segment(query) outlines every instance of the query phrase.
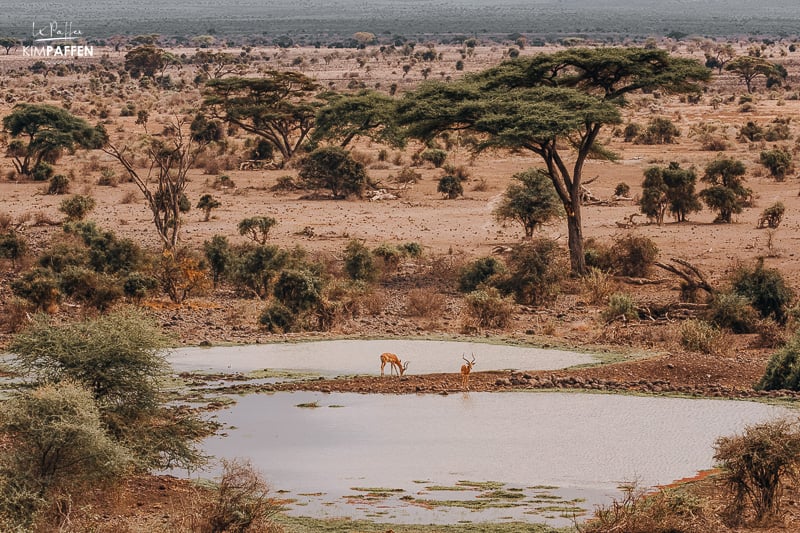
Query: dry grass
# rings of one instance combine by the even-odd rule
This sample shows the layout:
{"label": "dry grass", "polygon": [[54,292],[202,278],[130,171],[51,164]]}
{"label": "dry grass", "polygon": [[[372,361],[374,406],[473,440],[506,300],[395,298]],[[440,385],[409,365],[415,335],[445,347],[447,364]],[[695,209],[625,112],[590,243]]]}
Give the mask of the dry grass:
{"label": "dry grass", "polygon": [[377,290],[372,290],[363,294],[358,300],[361,307],[368,314],[374,316],[380,315],[385,311],[388,300],[384,292]]}
{"label": "dry grass", "polygon": [[582,289],[586,293],[589,304],[600,305],[607,303],[609,296],[617,290],[617,284],[611,275],[604,271],[594,268],[590,268],[588,274],[581,279]]}
{"label": "dry grass", "polygon": [[446,299],[444,295],[434,292],[430,289],[411,289],[406,296],[405,309],[407,316],[426,318],[436,318],[441,316],[446,304]]}

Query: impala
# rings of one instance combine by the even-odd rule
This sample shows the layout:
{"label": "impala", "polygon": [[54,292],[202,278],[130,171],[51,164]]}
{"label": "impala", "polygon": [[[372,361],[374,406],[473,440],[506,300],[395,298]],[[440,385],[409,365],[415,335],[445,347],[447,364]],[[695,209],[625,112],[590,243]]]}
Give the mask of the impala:
{"label": "impala", "polygon": [[401,361],[396,354],[388,353],[384,353],[380,355],[381,367],[381,376],[384,376],[384,368],[387,363],[390,364],[390,376],[395,369],[401,377],[407,369],[410,362],[401,363]]}
{"label": "impala", "polygon": [[473,352],[472,355],[472,360],[470,361],[465,358],[464,354],[462,354],[462,358],[467,364],[462,365],[460,370],[462,377],[462,389],[469,390],[469,377],[472,369],[475,364],[475,357]]}

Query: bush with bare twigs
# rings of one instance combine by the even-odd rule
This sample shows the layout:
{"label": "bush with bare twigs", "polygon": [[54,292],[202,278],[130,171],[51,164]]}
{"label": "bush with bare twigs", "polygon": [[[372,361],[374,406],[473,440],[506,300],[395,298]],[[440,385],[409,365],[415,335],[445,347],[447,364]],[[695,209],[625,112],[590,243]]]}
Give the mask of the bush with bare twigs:
{"label": "bush with bare twigs", "polygon": [[597,509],[592,519],[577,527],[578,533],[704,533],[710,530],[703,516],[703,510],[698,499],[683,489],[664,490],[649,495],[634,484],[627,484],[622,487],[623,495],[621,499],[616,499],[610,504]]}
{"label": "bush with bare twigs", "polygon": [[428,289],[411,289],[407,295],[405,308],[407,315],[416,317],[429,318],[435,318],[441,316],[446,304],[446,300],[445,296],[439,293],[432,292]]}
{"label": "bush with bare twigs", "polygon": [[272,517],[281,510],[280,505],[270,496],[268,487],[260,474],[253,467],[249,461],[235,460],[222,460],[223,470],[214,493],[214,498],[207,510],[205,523],[201,529],[202,533],[243,533],[248,531],[271,532],[278,532],[282,529],[271,522]]}
{"label": "bush with bare twigs", "polygon": [[765,523],[778,517],[781,509],[783,488],[787,478],[796,476],[796,469],[800,461],[800,429],[796,423],[784,419],[746,427],[743,434],[718,438],[716,442],[714,458],[718,461],[723,472],[722,481],[732,497],[725,512],[725,517],[730,524],[741,524],[745,519],[748,502],[754,513],[753,520],[757,523]]}

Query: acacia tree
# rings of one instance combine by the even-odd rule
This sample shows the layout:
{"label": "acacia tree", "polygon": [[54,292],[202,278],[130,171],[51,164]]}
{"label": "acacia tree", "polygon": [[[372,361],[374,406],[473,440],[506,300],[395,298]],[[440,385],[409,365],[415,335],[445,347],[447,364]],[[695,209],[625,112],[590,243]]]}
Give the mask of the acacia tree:
{"label": "acacia tree", "polygon": [[291,159],[295,152],[304,142],[314,126],[315,114],[321,103],[314,98],[319,87],[313,80],[297,72],[270,71],[262,78],[252,78],[234,77],[210,80],[207,84],[204,95],[204,106],[214,116],[237,126],[264,139],[280,152],[284,163]]}
{"label": "acacia tree", "polygon": [[693,60],[671,57],[666,51],[637,48],[575,48],[560,52],[515,59],[455,82],[426,84],[405,96],[398,104],[398,122],[406,127],[406,135],[427,141],[448,130],[470,130],[480,138],[475,149],[500,148],[530,151],[543,160],[545,167],[566,212],[572,273],[581,274],[586,272],[581,219],[582,173],[586,158],[609,155],[595,142],[603,125],[621,123],[618,106],[624,105],[624,95],[637,90],[659,90],[671,92],[699,91],[698,82],[709,79],[710,71]]}
{"label": "acacia tree", "polygon": [[328,139],[338,141],[340,147],[345,148],[356,136],[367,136],[376,141],[394,144],[403,144],[397,129],[394,117],[394,99],[380,92],[369,90],[364,90],[354,95],[345,95],[336,93],[325,96],[327,103],[317,111],[314,133],[311,137],[313,141]]}
{"label": "acacia tree", "polygon": [[102,150],[119,161],[142,193],[152,213],[154,224],[166,250],[173,250],[178,243],[181,224],[181,214],[187,210],[188,202],[185,193],[188,172],[194,165],[197,158],[210,141],[202,138],[197,140],[184,132],[185,120],[177,119],[167,129],[167,135],[160,139],[146,137],[144,143],[144,154],[151,161],[146,175],[141,175],[134,165],[132,150],[128,146],[120,148],[108,141]]}
{"label": "acacia tree", "polygon": [[553,218],[562,214],[563,210],[548,175],[542,169],[531,169],[515,174],[511,178],[518,183],[512,183],[506,190],[499,204],[493,213],[498,220],[512,219],[521,223],[524,229],[526,238],[532,237],[535,229]]}
{"label": "acacia tree", "polygon": [[[3,119],[3,127],[13,139],[9,144],[8,153],[13,159],[15,168],[20,175],[30,176],[43,163],[55,163],[64,151],[73,152],[78,148],[92,149],[100,147],[107,137],[103,126],[92,127],[84,120],[73,115],[65,109],[49,105],[39,104],[19,104],[13,107],[12,113]],[[21,139],[27,139],[27,143]]]}
{"label": "acacia tree", "polygon": [[0,47],[4,47],[6,51],[6,55],[9,55],[11,49],[14,48],[20,44],[20,42],[18,39],[9,37],[0,37]]}
{"label": "acacia tree", "polygon": [[736,53],[733,47],[730,43],[715,44],[710,42],[704,47],[705,55],[705,66],[709,68],[716,68],[720,74],[727,63],[736,57]]}
{"label": "acacia tree", "polygon": [[774,83],[778,83],[787,77],[787,72],[783,66],[773,63],[763,58],[748,55],[738,57],[732,60],[725,65],[724,69],[737,74],[741,77],[745,84],[749,93],[753,93],[753,82],[757,77],[762,76],[766,78],[768,86]]}
{"label": "acacia tree", "polygon": [[349,195],[354,195],[358,197],[362,197],[368,181],[367,173],[363,164],[354,160],[346,150],[338,147],[323,147],[315,150],[301,161],[299,175],[304,186],[314,189],[329,189],[332,193],[334,198],[343,198]]}
{"label": "acacia tree", "polygon": [[689,213],[699,211],[702,207],[695,192],[695,185],[697,178],[694,169],[681,169],[678,163],[673,162],[667,167],[651,167],[646,170],[642,196],[640,203],[641,211],[651,219],[655,219],[659,225],[663,222],[663,217],[667,207],[678,223],[684,221]]}
{"label": "acacia tree", "polygon": [[231,74],[242,73],[247,69],[246,58],[223,52],[213,52],[201,50],[196,53],[193,57],[193,62],[207,79],[217,79]]}
{"label": "acacia tree", "polygon": [[274,217],[260,216],[247,218],[240,221],[237,228],[240,235],[249,237],[255,242],[262,245],[266,244],[271,228],[278,224]]}
{"label": "acacia tree", "polygon": [[668,203],[667,188],[660,170],[658,167],[652,167],[645,170],[642,186],[643,190],[639,201],[640,211],[652,221],[655,221],[658,225],[662,224]]}
{"label": "acacia tree", "polygon": [[733,214],[741,213],[745,203],[753,191],[743,186],[743,177],[746,171],[745,166],[741,161],[727,158],[720,158],[707,165],[702,181],[708,182],[712,185],[700,192],[701,198],[705,201],[709,208],[719,213],[714,222],[720,223],[731,223]]}
{"label": "acacia tree", "polygon": [[133,49],[125,55],[124,67],[130,74],[132,78],[138,78],[142,76],[153,78],[158,74],[162,78],[167,67],[179,63],[179,59],[172,54],[164,50],[151,45],[144,45]]}

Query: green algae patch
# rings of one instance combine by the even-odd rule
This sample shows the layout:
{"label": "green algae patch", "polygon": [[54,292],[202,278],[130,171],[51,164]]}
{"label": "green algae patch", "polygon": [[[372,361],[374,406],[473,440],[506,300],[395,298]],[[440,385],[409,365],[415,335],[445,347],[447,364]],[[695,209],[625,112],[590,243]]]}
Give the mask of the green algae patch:
{"label": "green algae patch", "polygon": [[333,519],[318,519],[303,517],[291,517],[279,514],[274,520],[276,524],[282,526],[287,533],[385,533],[390,530],[396,533],[575,533],[575,528],[556,528],[542,524],[533,524],[521,522],[493,523],[470,523],[466,522],[450,525],[395,524],[375,522],[367,520]]}

